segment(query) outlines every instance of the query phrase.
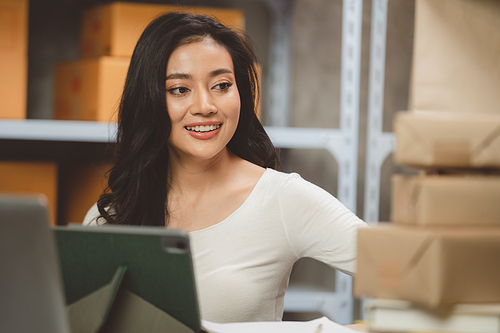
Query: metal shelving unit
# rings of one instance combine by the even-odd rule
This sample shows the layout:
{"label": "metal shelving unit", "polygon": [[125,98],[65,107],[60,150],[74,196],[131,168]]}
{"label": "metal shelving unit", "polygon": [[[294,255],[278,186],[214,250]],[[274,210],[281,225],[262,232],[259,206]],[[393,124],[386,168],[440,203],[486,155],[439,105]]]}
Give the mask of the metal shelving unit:
{"label": "metal shelving unit", "polygon": [[394,149],[395,143],[394,133],[382,132],[383,116],[385,72],[387,24],[387,16],[388,0],[372,0],[371,42],[370,49],[368,107],[366,157],[364,201],[364,220],[368,222],[378,222],[379,216],[381,169],[384,162]]}
{"label": "metal shelving unit", "polygon": [[28,119],[26,120],[0,120],[0,139],[11,140],[28,140],[78,142],[90,142],[101,143],[114,142],[116,139],[116,124],[112,123],[95,122],[87,121],[44,120]]}
{"label": "metal shelving unit", "polygon": [[[358,142],[359,132],[359,102],[361,50],[362,10],[363,0],[343,0],[342,28],[340,124],[339,129],[281,127],[277,126],[267,127],[266,130],[276,146],[280,148],[325,149],[334,157],[338,164],[338,199],[352,211],[356,212]],[[336,271],[335,291],[315,290],[311,287],[297,286],[290,285],[285,295],[285,311],[294,312],[320,312],[336,322],[342,324],[351,324],[353,319],[354,300],[352,296],[352,278],[346,274]],[[288,122],[286,113],[279,107],[272,123],[285,127]],[[288,105],[286,99],[289,95],[289,91],[283,91],[283,87],[271,85],[270,90],[275,91],[282,90],[282,96],[285,100],[275,105],[279,106]],[[289,77],[288,73],[274,73],[274,77]],[[283,31],[283,26],[275,27],[275,31]],[[279,85],[280,80],[273,80],[271,84]],[[284,50],[277,50],[273,54],[282,54]],[[283,66],[274,69],[287,70]],[[283,13],[277,16],[283,17]]]}

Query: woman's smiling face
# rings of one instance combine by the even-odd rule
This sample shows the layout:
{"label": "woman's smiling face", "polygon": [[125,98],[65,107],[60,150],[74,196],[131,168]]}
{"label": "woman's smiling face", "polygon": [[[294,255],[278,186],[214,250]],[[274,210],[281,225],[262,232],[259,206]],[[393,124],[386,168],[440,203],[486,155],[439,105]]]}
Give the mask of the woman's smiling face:
{"label": "woman's smiling face", "polygon": [[172,52],[167,64],[166,79],[166,99],[168,114],[171,120],[172,128],[169,139],[170,150],[173,158],[182,159],[197,159],[208,160],[214,158],[227,149],[226,146],[233,136],[238,124],[241,102],[235,78],[233,62],[231,57],[227,50],[209,37],[180,46]]}

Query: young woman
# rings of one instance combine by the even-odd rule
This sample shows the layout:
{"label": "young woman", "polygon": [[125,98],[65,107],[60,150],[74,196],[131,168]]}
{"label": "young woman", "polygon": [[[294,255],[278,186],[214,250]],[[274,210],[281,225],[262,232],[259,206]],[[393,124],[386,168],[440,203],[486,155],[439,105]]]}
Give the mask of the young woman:
{"label": "young woman", "polygon": [[214,322],[232,322],[282,320],[283,298],[293,264],[301,257],[312,257],[346,273],[355,273],[356,229],[366,225],[330,194],[295,174],[281,173],[277,154],[255,113],[258,88],[255,65],[256,59],[250,42],[245,35],[233,31],[207,17],[176,13],[170,13],[157,18],[146,28],[138,42],[132,58],[119,110],[118,133],[115,165],[109,176],[108,189],[86,216],[84,224],[97,225],[106,223],[163,226],[189,231],[193,255],[202,318]]}

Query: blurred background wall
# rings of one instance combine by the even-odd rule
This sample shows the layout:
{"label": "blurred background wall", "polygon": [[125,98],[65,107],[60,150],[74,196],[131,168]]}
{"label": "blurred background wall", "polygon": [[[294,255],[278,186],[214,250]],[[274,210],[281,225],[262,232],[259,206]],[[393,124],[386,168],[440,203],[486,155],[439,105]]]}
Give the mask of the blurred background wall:
{"label": "blurred background wall", "polygon": [[[207,0],[149,1],[134,0],[139,2],[237,8],[245,12],[246,30],[255,43],[257,54],[261,62],[263,78],[262,87],[262,118],[265,126],[270,116],[265,101],[271,98],[267,89],[270,70],[269,60],[271,45],[274,41],[271,32],[272,22],[276,19],[273,4],[287,9],[290,33],[290,125],[300,127],[325,128],[339,128],[342,0],[271,0],[267,1],[247,0]],[[83,10],[110,1],[86,0],[31,0],[29,14],[29,49],[28,118],[52,119],[54,66],[57,62],[79,58],[81,15]],[[395,111],[407,109],[413,37],[414,0],[389,1],[388,17],[383,131],[392,131],[392,116]],[[302,177],[322,187],[335,196],[337,189],[337,163],[327,151],[311,150],[283,149],[281,154],[285,171],[301,173]],[[363,219],[363,197],[365,166],[366,125],[371,13],[371,0],[364,0],[363,5],[362,60],[361,68],[359,145],[357,214]],[[319,263],[303,260],[297,266],[292,276],[292,283],[310,283],[334,290],[335,276],[332,270]],[[403,171],[388,157],[383,168],[381,180],[380,221],[389,220],[390,191],[389,182],[391,173]]]}
{"label": "blurred background wall", "polygon": [[[290,50],[291,64],[290,72],[291,76],[290,125],[299,127],[328,128],[339,128],[340,69],[342,8],[342,0],[297,0],[293,1],[277,0],[262,1],[252,0],[183,0],[179,1],[135,0],[139,2],[239,8],[245,12],[246,30],[253,40],[263,70],[263,101],[269,98],[266,88],[269,69],[270,36],[271,22],[275,18],[270,2],[288,2],[290,7],[290,25],[291,37]],[[28,118],[43,119],[52,119],[54,66],[57,62],[79,58],[81,15],[83,10],[110,1],[86,0],[30,0],[29,39]],[[395,111],[407,109],[413,35],[414,0],[401,1],[389,1],[384,120],[384,131],[392,131],[392,115]],[[305,178],[321,186],[335,195],[337,188],[337,165],[332,156],[325,151],[303,150],[281,150],[285,171],[297,171]],[[371,0],[364,0],[363,5],[363,34],[360,103],[360,124],[357,214],[363,217],[364,158],[365,146],[371,7]],[[388,175],[396,169],[389,157],[383,169],[380,220],[389,220]],[[265,126],[269,111],[263,102],[263,121]]]}

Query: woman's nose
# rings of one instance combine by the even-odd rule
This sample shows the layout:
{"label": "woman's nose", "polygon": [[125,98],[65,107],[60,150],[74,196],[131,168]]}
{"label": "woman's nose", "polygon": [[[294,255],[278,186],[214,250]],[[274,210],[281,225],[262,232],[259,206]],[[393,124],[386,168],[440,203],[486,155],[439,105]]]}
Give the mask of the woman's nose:
{"label": "woman's nose", "polygon": [[191,111],[194,114],[198,114],[207,115],[212,114],[217,112],[217,110],[214,99],[210,92],[204,89],[199,89],[195,94],[193,104]]}

